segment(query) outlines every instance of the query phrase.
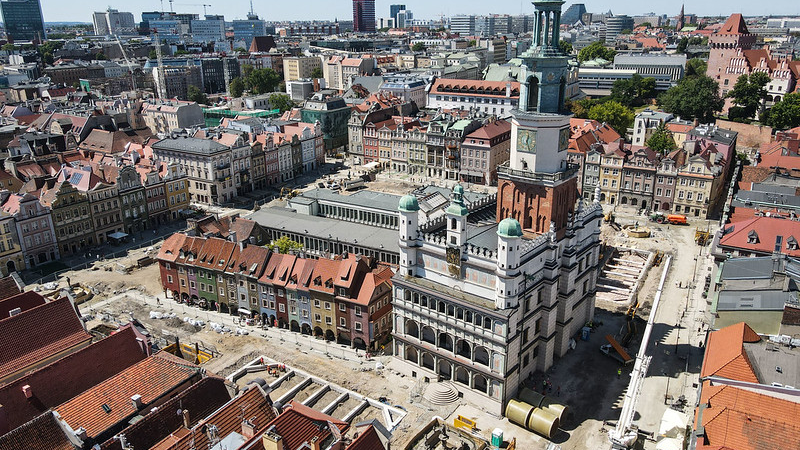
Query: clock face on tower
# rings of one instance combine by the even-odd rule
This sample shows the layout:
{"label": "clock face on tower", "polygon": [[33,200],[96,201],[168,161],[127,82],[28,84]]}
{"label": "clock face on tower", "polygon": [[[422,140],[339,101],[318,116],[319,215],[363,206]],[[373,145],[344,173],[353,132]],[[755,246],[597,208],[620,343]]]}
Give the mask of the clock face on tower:
{"label": "clock face on tower", "polygon": [[536,130],[527,130],[519,129],[517,133],[517,151],[520,152],[532,153],[536,153],[536,140],[537,134]]}

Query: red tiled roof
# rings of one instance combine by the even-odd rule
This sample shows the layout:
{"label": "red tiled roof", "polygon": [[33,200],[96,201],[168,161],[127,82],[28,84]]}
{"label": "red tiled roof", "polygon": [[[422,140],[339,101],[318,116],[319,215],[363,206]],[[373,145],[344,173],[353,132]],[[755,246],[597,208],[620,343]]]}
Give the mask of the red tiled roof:
{"label": "red tiled roof", "polygon": [[467,136],[467,138],[474,139],[484,139],[489,140],[495,138],[511,131],[511,123],[505,120],[497,120],[479,128]]}
{"label": "red tiled roof", "polygon": [[[333,294],[334,290],[333,282],[338,272],[340,261],[322,258],[316,261],[315,267],[312,273],[311,278],[310,290],[324,293]],[[331,282],[330,286],[326,285],[327,280]]]}
{"label": "red tiled roof", "polygon": [[761,450],[785,448],[799,448],[795,445],[800,441],[800,425],[795,421],[800,414],[800,403],[782,399],[752,391],[727,385],[711,386],[707,380],[702,387],[701,405],[705,405],[701,418],[705,437],[698,438],[697,450],[708,450],[718,448],[728,448],[738,450]]}
{"label": "red tiled roof", "polygon": [[0,278],[0,299],[4,299],[18,294],[23,291],[13,276],[10,275],[6,277]]}
{"label": "red tiled roof", "polygon": [[365,430],[345,448],[347,450],[384,450],[385,448],[376,429],[372,426],[370,426]]}
{"label": "red tiled roof", "polygon": [[[106,380],[54,409],[71,428],[76,429],[83,427],[87,432],[88,437],[95,438],[121,422],[128,419],[137,413],[131,401],[132,396],[141,395],[144,407],[158,401],[194,377],[199,377],[199,367],[168,353],[162,351],[130,367],[111,378]],[[107,405],[110,410],[107,414],[102,405]]]}
{"label": "red tiled roof", "polygon": [[91,335],[86,332],[71,302],[66,297],[35,307],[18,315],[0,320],[0,380],[42,361],[72,351],[83,344],[88,344],[91,340]]}
{"label": "red tiled roof", "polygon": [[[444,94],[451,93],[461,96],[482,96],[491,95],[499,97],[506,97],[506,91],[507,83],[511,83],[511,89],[510,98],[519,98],[520,92],[520,82],[515,82],[474,80],[456,79],[446,79],[440,78],[435,81],[430,90],[430,93],[440,93]],[[485,93],[478,93],[482,90]]]}
{"label": "red tiled roof", "polygon": [[67,437],[64,430],[59,424],[52,412],[48,412],[43,414],[11,432],[0,437],[0,449],[7,450],[76,450]]}
{"label": "red tiled roof", "polygon": [[717,32],[717,33],[722,34],[749,34],[749,32],[741,13],[733,13],[727,20]]}
{"label": "red tiled roof", "polygon": [[249,245],[239,251],[237,271],[242,273],[247,276],[252,277],[259,278],[263,272],[271,253],[267,248],[254,245]]}
{"label": "red tiled roof", "polygon": [[744,343],[751,343],[758,342],[762,339],[744,322],[738,323],[710,333],[701,371],[700,377],[716,376],[734,380],[758,383],[759,381],[744,349]]}
{"label": "red tiled roof", "polygon": [[0,300],[0,319],[10,317],[10,312],[16,308],[20,308],[20,312],[24,312],[38,306],[45,304],[46,302],[44,297],[36,292],[32,291],[28,291],[14,295],[10,297]]}
{"label": "red tiled roof", "polygon": [[[125,435],[127,443],[134,449],[150,449],[158,443],[173,434],[179,434],[184,425],[182,411],[188,411],[189,423],[191,428],[231,400],[230,394],[224,380],[216,377],[206,377],[171,399],[167,403],[160,405],[156,411],[148,413],[143,419],[129,426],[120,432]],[[101,447],[104,450],[123,450],[118,439],[108,439]]]}
{"label": "red tiled roof", "polygon": [[290,401],[279,416],[267,424],[266,428],[276,427],[274,432],[282,437],[284,449],[298,449],[305,443],[317,436],[321,442],[331,435],[330,429],[327,425],[328,421],[338,428],[342,434],[349,428],[349,424],[317,411],[298,402]]}
{"label": "red tiled roof", "polygon": [[[234,431],[241,434],[242,430],[242,418],[250,420],[256,428],[256,436],[250,440],[254,441],[260,438],[259,433],[266,429],[267,424],[275,418],[275,414],[270,398],[258,386],[252,386],[229,402],[199,424],[193,427],[196,432],[187,434],[171,442],[163,439],[157,449],[161,450],[179,450],[202,449],[210,447],[207,434],[199,429],[207,424],[214,424],[217,428],[217,435],[222,438],[227,436]],[[285,444],[284,449],[290,449]]]}
{"label": "red tiled roof", "polygon": [[180,233],[175,233],[165,240],[160,249],[157,258],[159,260],[169,262],[175,262],[178,257],[180,250],[187,238],[186,234]]}
{"label": "red tiled roof", "polygon": [[[719,245],[723,250],[734,249],[765,254],[772,254],[775,250],[777,236],[782,236],[779,253],[795,257],[800,256],[800,249],[794,250],[788,248],[787,243],[790,236],[800,240],[800,222],[773,217],[757,217],[741,222],[731,223],[725,227]],[[751,235],[756,237],[755,241],[751,240]]]}
{"label": "red tiled roof", "polygon": [[393,271],[388,267],[381,267],[366,274],[359,290],[357,299],[354,301],[363,306],[368,306],[372,300],[378,298],[387,292],[391,292],[392,286],[391,279],[393,275]]}
{"label": "red tiled roof", "polygon": [[[140,347],[131,325],[127,325],[118,332],[66,357],[30,373],[15,381],[0,387],[0,403],[5,409],[8,429],[14,429],[46,410],[60,404],[144,359],[146,356]],[[31,388],[32,396],[29,400],[21,388],[27,385]],[[0,433],[4,432],[0,424]]]}

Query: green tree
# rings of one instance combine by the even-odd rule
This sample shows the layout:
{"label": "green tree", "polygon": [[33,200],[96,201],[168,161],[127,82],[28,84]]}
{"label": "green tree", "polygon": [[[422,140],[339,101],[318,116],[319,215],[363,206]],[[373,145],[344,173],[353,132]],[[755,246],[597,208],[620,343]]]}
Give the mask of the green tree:
{"label": "green tree", "polygon": [[274,91],[275,89],[281,81],[280,75],[272,69],[268,68],[262,69],[254,69],[245,80],[245,84],[253,94],[257,95]]}
{"label": "green tree", "polygon": [[148,56],[149,59],[153,60],[157,59],[157,53],[155,49],[151,50],[150,49]]}
{"label": "green tree", "polygon": [[720,97],[718,82],[706,76],[695,76],[681,80],[678,84],[667,91],[659,98],[659,102],[663,109],[685,119],[696,119],[704,123],[710,123],[714,121],[714,114],[722,110],[725,101]]}
{"label": "green tree", "polygon": [[559,50],[566,55],[570,55],[573,51],[573,45],[569,42],[564,40],[560,40],[559,43]]}
{"label": "green tree", "polygon": [[269,103],[273,109],[279,109],[281,113],[289,110],[293,108],[294,104],[289,95],[282,93],[275,93],[269,96]]}
{"label": "green tree", "polygon": [[209,100],[207,96],[204,92],[200,91],[200,89],[193,85],[189,85],[187,89],[187,99],[196,103],[205,105],[209,104]]}
{"label": "green tree", "polygon": [[241,78],[236,77],[231,80],[229,87],[229,91],[231,96],[235,98],[241,97],[243,93],[245,88],[244,83]]}
{"label": "green tree", "polygon": [[615,50],[606,48],[601,42],[597,41],[581,49],[578,55],[578,60],[581,62],[594,59],[599,57],[609,61],[612,61],[616,53]]}
{"label": "green tree", "polygon": [[3,45],[1,49],[4,51],[14,51],[16,48],[17,47],[13,44],[11,43],[7,43]]}
{"label": "green tree", "polygon": [[707,68],[707,62],[699,58],[692,58],[687,61],[686,66],[685,75],[686,77],[697,76],[701,76],[706,74]]}
{"label": "green tree", "polygon": [[651,77],[645,78],[638,74],[634,74],[630,79],[619,79],[615,81],[612,87],[611,94],[611,98],[629,107],[634,106],[640,106],[644,104],[644,100],[655,96],[655,79]]}
{"label": "green tree", "polygon": [[775,104],[769,111],[768,124],[776,129],[786,129],[800,126],[800,94],[796,93],[786,94],[783,99]]}
{"label": "green tree", "polygon": [[325,77],[324,76],[322,69],[320,67],[316,67],[312,70],[311,74],[311,78],[316,79]]}
{"label": "green tree", "polygon": [[644,22],[639,25],[639,26],[643,27],[648,28],[652,27],[652,24],[649,22]]}
{"label": "green tree", "polygon": [[627,108],[618,102],[613,100],[592,106],[588,113],[588,118],[602,123],[606,123],[617,131],[621,135],[625,135],[628,127],[632,126],[634,119],[633,111]]}
{"label": "green tree", "polygon": [[96,60],[106,60],[107,58],[103,52],[100,52],[96,54],[95,57]]}
{"label": "green tree", "polygon": [[565,109],[571,111],[574,115],[575,119],[576,118],[588,119],[589,111],[593,106],[599,103],[597,100],[589,99],[588,98],[574,101],[569,100],[569,99],[565,101]]}
{"label": "green tree", "polygon": [[753,118],[767,96],[767,92],[766,85],[770,82],[770,78],[765,72],[755,72],[749,76],[744,74],[739,77],[733,89],[729,92],[728,97],[732,98],[736,104],[743,108],[738,114],[740,118]]}
{"label": "green tree", "polygon": [[677,146],[674,140],[672,132],[668,130],[665,123],[662,123],[653,133],[646,143],[647,146],[653,150],[658,152],[665,153],[676,149]]}
{"label": "green tree", "polygon": [[427,49],[424,43],[420,42],[418,42],[414,44],[411,49],[415,52],[422,52],[426,50]]}
{"label": "green tree", "polygon": [[689,41],[687,37],[683,37],[678,41],[676,49],[677,54],[678,53],[685,53],[687,46],[688,48]]}
{"label": "green tree", "polygon": [[476,47],[477,45],[477,41],[473,39],[474,40],[470,40],[468,44],[469,47]]}
{"label": "green tree", "polygon": [[294,241],[290,239],[286,236],[282,236],[282,237],[272,243],[268,247],[272,250],[277,252],[281,254],[286,254],[292,251],[299,250],[303,248],[301,243]]}

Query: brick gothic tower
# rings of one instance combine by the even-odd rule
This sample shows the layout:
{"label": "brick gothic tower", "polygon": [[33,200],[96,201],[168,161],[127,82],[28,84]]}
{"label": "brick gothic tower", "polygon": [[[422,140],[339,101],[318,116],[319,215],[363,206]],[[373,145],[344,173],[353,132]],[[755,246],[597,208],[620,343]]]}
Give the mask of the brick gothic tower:
{"label": "brick gothic tower", "polygon": [[743,50],[750,50],[756,41],[756,36],[748,31],[746,24],[741,14],[736,13],[731,15],[721,28],[709,37],[710,52],[707,68],[707,75],[718,82],[720,87],[720,93],[724,95],[733,88],[734,84],[743,73],[744,66],[732,67],[731,60],[735,58],[741,58]]}
{"label": "brick gothic tower", "polygon": [[561,9],[564,1],[533,1],[536,10],[534,17],[534,39],[532,48],[520,57],[524,61],[519,75],[522,82],[519,109],[512,111],[511,155],[508,163],[498,167],[498,196],[497,221],[512,217],[520,223],[524,234],[531,237],[554,230],[558,239],[564,236],[571,215],[574,211],[577,195],[577,168],[567,164],[567,148],[570,136],[569,115],[562,115],[568,69],[567,57],[561,53],[558,46]]}

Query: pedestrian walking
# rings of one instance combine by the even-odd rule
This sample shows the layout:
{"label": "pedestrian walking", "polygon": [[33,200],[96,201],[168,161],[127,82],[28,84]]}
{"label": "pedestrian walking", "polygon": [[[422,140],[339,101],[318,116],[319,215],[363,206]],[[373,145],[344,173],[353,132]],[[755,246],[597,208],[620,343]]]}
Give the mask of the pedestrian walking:
{"label": "pedestrian walking", "polygon": [[621,368],[618,368],[617,373],[617,377],[620,378],[621,378],[621,374],[622,372]]}

